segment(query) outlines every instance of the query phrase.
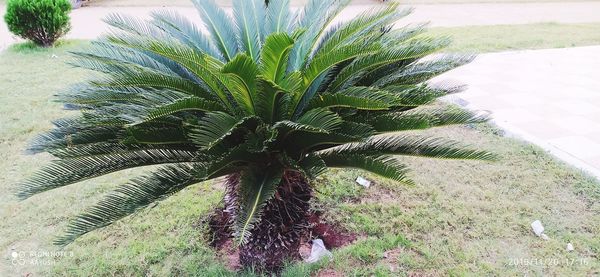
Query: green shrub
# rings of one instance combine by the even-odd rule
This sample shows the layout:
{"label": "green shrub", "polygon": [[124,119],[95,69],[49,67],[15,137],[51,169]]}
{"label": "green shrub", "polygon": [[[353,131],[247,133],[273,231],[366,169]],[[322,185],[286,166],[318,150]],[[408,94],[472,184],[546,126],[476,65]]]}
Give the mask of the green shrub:
{"label": "green shrub", "polygon": [[70,28],[69,19],[69,14],[71,7],[69,0],[8,0],[6,13],[4,18],[10,31],[14,34],[21,37],[32,41],[36,44],[45,47],[51,46],[58,38],[67,33]]}

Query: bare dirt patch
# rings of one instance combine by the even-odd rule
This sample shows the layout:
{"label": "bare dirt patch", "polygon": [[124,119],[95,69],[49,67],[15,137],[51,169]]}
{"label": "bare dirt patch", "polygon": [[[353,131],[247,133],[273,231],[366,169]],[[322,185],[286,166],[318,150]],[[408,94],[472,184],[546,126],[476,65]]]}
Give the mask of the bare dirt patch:
{"label": "bare dirt patch", "polygon": [[392,273],[393,272],[398,272],[399,269],[398,264],[398,259],[402,252],[402,250],[397,248],[384,252],[383,257],[382,263],[386,265]]}
{"label": "bare dirt patch", "polygon": [[327,222],[322,218],[320,212],[314,212],[309,218],[309,223],[311,227],[307,239],[322,239],[326,248],[331,249],[339,248],[350,244],[355,241],[358,237],[358,235],[347,231],[337,224],[333,223]]}
{"label": "bare dirt patch", "polygon": [[220,257],[224,262],[226,268],[232,271],[237,271],[241,269],[241,265],[239,257],[239,252],[238,248],[234,246],[231,239],[227,239],[221,244],[218,252]]}
{"label": "bare dirt patch", "polygon": [[324,269],[326,270],[319,271],[316,276],[319,277],[343,277],[344,275],[332,269]]}
{"label": "bare dirt patch", "polygon": [[[308,217],[308,221],[309,227],[306,233],[301,239],[301,246],[298,253],[300,258],[305,259],[310,256],[313,239],[322,239],[326,248],[330,250],[342,247],[350,244],[360,237],[356,234],[348,232],[337,224],[325,221],[321,216],[321,212],[313,212]],[[201,220],[200,226],[206,223],[209,227],[208,238],[210,246],[216,249],[220,258],[228,269],[235,271],[241,269],[239,257],[239,249],[233,245],[231,232],[229,215],[220,209],[216,209],[210,218]],[[332,270],[325,270],[320,272],[317,276],[343,276]]]}

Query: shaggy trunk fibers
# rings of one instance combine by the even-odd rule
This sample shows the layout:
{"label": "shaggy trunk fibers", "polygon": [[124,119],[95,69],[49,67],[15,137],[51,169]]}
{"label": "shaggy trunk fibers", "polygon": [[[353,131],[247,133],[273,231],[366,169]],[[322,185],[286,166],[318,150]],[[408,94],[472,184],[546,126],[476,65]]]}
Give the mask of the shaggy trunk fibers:
{"label": "shaggy trunk fibers", "polygon": [[[286,260],[299,259],[299,251],[301,237],[308,229],[309,201],[312,195],[312,190],[307,179],[301,173],[293,171],[286,171],[275,195],[266,205],[262,212],[259,223],[252,230],[248,242],[240,247],[239,257],[241,265],[248,268],[252,267],[256,269],[271,272],[277,272]],[[226,182],[225,207],[224,211],[230,219],[235,218],[238,205],[239,205],[237,193],[240,175],[234,174],[229,176]]]}

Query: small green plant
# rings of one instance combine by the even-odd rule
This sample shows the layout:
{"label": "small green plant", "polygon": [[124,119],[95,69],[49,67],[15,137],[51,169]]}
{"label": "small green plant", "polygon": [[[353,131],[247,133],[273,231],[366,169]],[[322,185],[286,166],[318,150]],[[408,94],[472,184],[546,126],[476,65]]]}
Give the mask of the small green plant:
{"label": "small green plant", "polygon": [[69,13],[71,9],[71,3],[67,0],[8,0],[6,13],[4,18],[10,31],[14,34],[21,37],[32,41],[39,46],[48,47],[53,45],[56,40],[68,32],[70,28],[69,19]]}

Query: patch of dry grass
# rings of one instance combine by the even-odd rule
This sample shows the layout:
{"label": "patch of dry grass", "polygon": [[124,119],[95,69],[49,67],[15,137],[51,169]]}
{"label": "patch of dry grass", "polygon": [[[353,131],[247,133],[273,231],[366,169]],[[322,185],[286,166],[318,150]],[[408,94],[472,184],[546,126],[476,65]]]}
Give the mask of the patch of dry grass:
{"label": "patch of dry grass", "polygon": [[[337,182],[339,187],[326,191],[322,198],[323,208],[333,220],[343,222],[345,227],[371,237],[400,234],[411,242],[411,247],[400,246],[395,268],[403,272],[430,275],[471,274],[493,276],[537,275],[558,276],[595,275],[600,268],[597,258],[600,250],[600,240],[596,234],[600,231],[600,185],[598,181],[562,164],[537,147],[522,142],[496,135],[498,131],[484,124],[474,129],[458,127],[430,130],[431,135],[453,138],[495,151],[502,159],[492,163],[436,160],[410,158],[405,160],[414,170],[415,186],[403,186],[369,176],[378,182],[369,189],[358,188],[352,181],[360,172],[342,172],[324,179],[323,183]],[[335,269],[340,270],[346,274],[382,272],[394,276],[389,267],[377,268],[390,262],[381,255],[373,263],[351,262],[359,266],[334,265]],[[545,241],[535,236],[531,231],[530,223],[538,218],[543,222],[550,240]],[[566,245],[570,242],[576,245],[574,252],[566,252]]]}
{"label": "patch of dry grass", "polygon": [[443,36],[449,36],[453,38],[453,43],[446,51],[450,51],[484,53],[515,50],[532,49],[562,48],[595,45],[600,45],[600,23],[581,23],[577,24],[547,23],[536,23],[534,24],[510,25],[473,26],[457,27],[440,27],[431,29],[428,35]]}

